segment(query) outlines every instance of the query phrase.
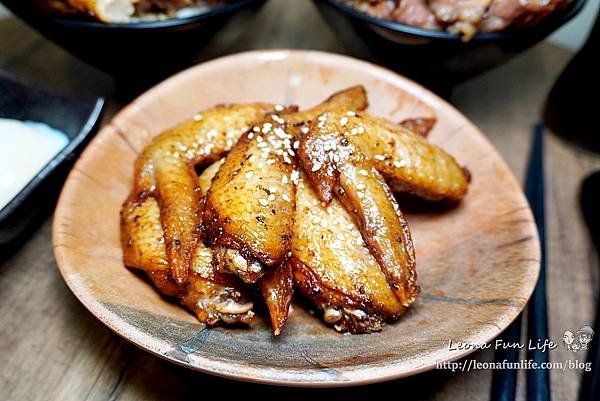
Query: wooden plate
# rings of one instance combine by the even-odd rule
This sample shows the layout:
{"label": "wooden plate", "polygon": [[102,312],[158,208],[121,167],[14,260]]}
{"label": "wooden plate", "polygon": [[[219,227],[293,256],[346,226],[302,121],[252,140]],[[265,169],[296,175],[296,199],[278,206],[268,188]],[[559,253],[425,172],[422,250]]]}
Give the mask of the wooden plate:
{"label": "wooden plate", "polygon": [[[346,57],[319,52],[278,50],[242,53],[198,65],[163,82],[134,101],[105,126],[82,155],[67,180],[56,211],[53,230],[54,249],[60,271],[71,290],[88,309],[112,330],[135,344],[159,356],[191,368],[226,377],[257,382],[303,386],[339,386],[369,383],[402,377],[435,368],[437,362],[458,359],[471,351],[449,349],[449,340],[483,344],[498,335],[520,313],[532,291],[539,272],[539,242],[528,204],[507,165],[481,132],[454,108],[424,88],[394,73],[371,64]],[[329,328],[303,308],[295,305],[284,333],[278,338],[272,338],[269,321],[259,317],[251,328],[205,328],[189,312],[161,297],[144,279],[123,267],[119,235],[119,210],[132,185],[133,163],[138,153],[156,134],[201,110],[217,103],[262,101],[293,103],[306,107],[319,102],[333,92],[360,83],[368,89],[371,113],[397,121],[410,117],[436,116],[439,120],[429,139],[455,155],[474,174],[469,194],[457,209],[443,213],[415,213],[407,215],[416,247],[419,281],[423,291],[416,305],[399,322],[387,326],[379,333],[364,335],[342,335]]]}

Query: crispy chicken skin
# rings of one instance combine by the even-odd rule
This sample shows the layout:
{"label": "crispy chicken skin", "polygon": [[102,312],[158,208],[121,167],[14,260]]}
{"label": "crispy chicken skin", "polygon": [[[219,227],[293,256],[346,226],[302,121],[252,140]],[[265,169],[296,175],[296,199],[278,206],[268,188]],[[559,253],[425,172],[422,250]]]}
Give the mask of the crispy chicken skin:
{"label": "crispy chicken skin", "polygon": [[158,201],[166,251],[166,255],[175,280],[181,284],[186,282],[193,253],[199,237],[200,215],[198,208],[201,200],[198,191],[198,179],[194,169],[195,165],[207,164],[219,158],[228,151],[244,132],[267,113],[273,110],[273,105],[261,103],[244,105],[218,106],[197,115],[191,120],[186,121],[156,137],[137,159],[135,165],[134,187],[126,207],[134,207],[142,204],[145,198],[153,197]]}
{"label": "crispy chicken skin", "polygon": [[[364,155],[372,160],[374,166],[383,176],[394,192],[407,192],[430,201],[436,201],[455,202],[460,200],[466,195],[470,178],[468,171],[460,166],[453,157],[432,143],[401,126],[397,126],[382,119],[363,114],[347,115],[343,112],[328,113],[328,121],[337,124],[339,132],[344,132],[346,139],[360,149]],[[343,127],[339,121],[344,121]]]}
{"label": "crispy chicken skin", "polygon": [[414,249],[407,223],[402,215],[390,189],[374,166],[371,160],[364,156],[359,148],[346,138],[343,127],[348,119],[345,113],[341,117],[335,113],[320,116],[311,126],[309,133],[302,139],[299,150],[300,160],[311,184],[323,204],[328,205],[336,196],[356,223],[367,246],[379,264],[396,297],[404,307],[408,307],[414,302],[419,292],[419,288],[416,284],[416,278]]}
{"label": "crispy chicken skin", "polygon": [[333,199],[327,207],[323,206],[303,173],[301,173],[297,189],[296,198],[297,209],[295,217],[291,264],[296,288],[318,308],[323,311],[323,317],[326,323],[333,325],[335,329],[342,332],[362,333],[380,330],[384,321],[394,320],[407,309],[396,298],[379,265],[370,252],[352,218],[337,199]]}
{"label": "crispy chicken skin", "polygon": [[[265,273],[266,269],[282,263],[287,256],[292,235],[295,187],[289,179],[296,166],[295,153],[292,148],[292,136],[286,132],[286,123],[278,116],[274,115],[256,126],[240,139],[229,154],[213,180],[206,199],[203,222],[208,244],[221,248],[215,252],[215,261],[219,271],[231,270],[242,278],[245,282],[254,283]],[[227,251],[230,249],[238,251],[243,259],[240,263],[235,262],[237,253]]]}

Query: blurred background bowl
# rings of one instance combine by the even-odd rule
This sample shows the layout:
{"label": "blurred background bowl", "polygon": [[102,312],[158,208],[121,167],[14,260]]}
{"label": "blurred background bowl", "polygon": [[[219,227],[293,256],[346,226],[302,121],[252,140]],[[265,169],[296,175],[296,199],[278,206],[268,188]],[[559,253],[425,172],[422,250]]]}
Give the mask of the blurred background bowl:
{"label": "blurred background bowl", "polygon": [[[44,123],[65,133],[69,140],[68,144],[49,161],[36,175],[10,202],[0,209],[0,261],[10,255],[38,224],[42,222],[53,209],[56,199],[64,181],[75,160],[96,132],[100,124],[104,102],[103,98],[66,95],[40,88],[37,84],[27,82],[0,70],[0,118],[4,118]],[[24,149],[24,156],[28,149]]]}
{"label": "blurred background bowl", "polygon": [[212,36],[231,18],[235,16],[242,23],[264,4],[266,0],[238,0],[212,7],[194,16],[156,21],[125,23],[104,23],[71,16],[65,17],[48,14],[42,11],[29,0],[0,0],[10,11],[46,37],[87,63],[104,71],[115,77],[121,85],[142,89],[191,64],[194,57]]}
{"label": "blurred background bowl", "polygon": [[558,12],[539,23],[524,29],[487,33],[478,33],[470,42],[463,42],[458,36],[448,32],[425,29],[373,17],[344,4],[337,0],[313,0],[324,18],[334,29],[348,49],[367,48],[373,60],[390,68],[402,73],[443,94],[456,84],[473,77],[505,61],[541,41],[579,13],[587,0],[573,0],[565,9]]}

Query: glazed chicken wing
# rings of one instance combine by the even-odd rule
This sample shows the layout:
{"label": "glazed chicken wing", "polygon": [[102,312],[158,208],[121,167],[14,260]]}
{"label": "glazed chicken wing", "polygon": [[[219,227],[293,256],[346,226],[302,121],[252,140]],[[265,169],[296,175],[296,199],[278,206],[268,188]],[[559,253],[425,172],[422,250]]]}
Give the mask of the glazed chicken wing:
{"label": "glazed chicken wing", "polygon": [[245,282],[254,283],[265,273],[266,269],[280,264],[287,256],[292,233],[295,187],[289,179],[296,166],[295,152],[292,148],[292,136],[287,133],[285,124],[281,118],[275,115],[255,127],[242,137],[229,154],[213,180],[206,199],[203,223],[208,243],[215,248],[215,261],[219,271],[232,271],[241,277]]}
{"label": "glazed chicken wing", "polygon": [[384,321],[394,320],[402,314],[406,309],[395,296],[379,265],[370,252],[352,218],[336,198],[327,207],[323,206],[303,173],[301,173],[296,195],[297,210],[295,216],[291,263],[293,270],[296,288],[322,311],[325,322],[333,325],[336,330],[357,333],[376,331],[380,329]]}
{"label": "glazed chicken wing", "polygon": [[430,132],[436,124],[436,118],[412,118],[401,121],[399,125],[406,130],[414,134],[422,137],[427,138]]}
{"label": "glazed chicken wing", "polygon": [[[235,277],[215,273],[212,264],[212,250],[200,242],[196,249],[192,258],[191,269],[188,282],[184,285],[177,284],[168,265],[160,220],[160,211],[157,201],[153,198],[145,198],[138,206],[127,202],[122,212],[122,237],[125,266],[144,270],[157,288],[166,295],[177,297],[181,303],[194,312],[201,322],[212,325],[222,321],[226,323],[249,323],[253,317],[253,305],[247,292]],[[200,185],[199,192],[203,195],[220,164],[219,162],[206,169],[199,179]]]}
{"label": "glazed chicken wing", "polygon": [[146,148],[136,161],[134,187],[130,197],[131,205],[141,205],[146,197],[153,197],[158,201],[167,259],[175,280],[180,284],[186,283],[192,256],[199,238],[200,215],[198,207],[201,201],[198,191],[198,179],[194,169],[195,165],[206,164],[219,158],[228,151],[248,127],[261,119],[268,112],[273,110],[273,106],[261,103],[247,105],[217,106],[195,116],[192,120],[186,121],[160,135]]}
{"label": "glazed chicken wing", "polygon": [[339,116],[331,112],[331,116],[323,115],[311,125],[310,131],[302,140],[299,151],[299,156],[305,171],[320,200],[327,206],[336,196],[356,223],[367,246],[379,264],[397,298],[403,306],[408,307],[413,303],[419,292],[416,280],[414,249],[408,226],[402,215],[390,189],[374,166],[371,160],[364,156],[359,148],[346,138],[344,127],[347,118],[345,113],[341,124]]}
{"label": "glazed chicken wing", "polygon": [[332,124],[336,124],[339,131],[347,134],[345,138],[360,149],[363,154],[372,160],[374,166],[383,176],[394,192],[407,192],[430,201],[440,201],[455,202],[460,200],[466,195],[470,178],[468,171],[460,166],[453,157],[432,143],[401,126],[394,125],[382,119],[366,115],[351,113],[336,112],[328,114],[328,121]]}

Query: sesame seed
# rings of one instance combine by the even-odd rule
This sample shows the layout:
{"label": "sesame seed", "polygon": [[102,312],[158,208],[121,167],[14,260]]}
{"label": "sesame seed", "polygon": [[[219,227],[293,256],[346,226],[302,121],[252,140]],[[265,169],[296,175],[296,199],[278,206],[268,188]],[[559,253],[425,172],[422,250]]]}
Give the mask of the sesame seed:
{"label": "sesame seed", "polygon": [[265,199],[261,199],[263,198],[259,199],[259,201],[258,201],[260,205],[265,206],[269,205],[268,204],[268,201]]}
{"label": "sesame seed", "polygon": [[256,145],[260,148],[263,148],[267,146],[269,146],[264,142],[260,142]]}
{"label": "sesame seed", "polygon": [[298,149],[300,144],[300,142],[299,141],[295,141],[293,144],[293,147],[294,149]]}
{"label": "sesame seed", "polygon": [[359,169],[359,174],[363,176],[368,176],[368,171],[363,169],[361,169],[360,171]]}
{"label": "sesame seed", "polygon": [[309,130],[308,126],[303,126],[301,129],[301,131],[303,134],[307,134],[309,131]]}
{"label": "sesame seed", "polygon": [[365,132],[365,130],[363,126],[359,126],[358,129],[358,133],[361,134]]}
{"label": "sesame seed", "polygon": [[318,117],[318,121],[326,121],[327,119],[326,115],[324,114]]}
{"label": "sesame seed", "polygon": [[276,193],[277,189],[275,187],[271,187],[267,190],[271,193]]}
{"label": "sesame seed", "polygon": [[356,186],[356,188],[360,191],[364,190],[366,188],[364,184],[362,183],[358,183]]}
{"label": "sesame seed", "polygon": [[287,202],[291,202],[291,200],[287,194],[283,194],[282,197],[283,200]]}
{"label": "sesame seed", "polygon": [[285,163],[287,164],[291,164],[292,162],[290,158],[286,155],[284,153],[283,158]]}
{"label": "sesame seed", "polygon": [[276,114],[274,114],[270,117],[275,121],[279,120],[280,117]]}
{"label": "sesame seed", "polygon": [[324,122],[322,121],[320,122],[319,122],[317,126],[319,127],[317,128],[323,128],[324,126]]}
{"label": "sesame seed", "polygon": [[252,172],[254,171],[249,171],[245,173],[245,178],[247,179],[251,179],[254,173]]}
{"label": "sesame seed", "polygon": [[334,154],[333,158],[334,162],[338,163],[340,162],[340,158],[338,154]]}
{"label": "sesame seed", "polygon": [[356,113],[353,111],[348,111],[346,114],[347,116],[352,117],[356,116]]}
{"label": "sesame seed", "polygon": [[262,136],[258,135],[256,140],[258,141],[256,142],[263,142],[263,140]]}
{"label": "sesame seed", "polygon": [[378,154],[374,156],[375,159],[380,161],[384,161],[385,159],[386,158],[382,155]]}
{"label": "sesame seed", "polygon": [[258,126],[254,126],[253,129],[254,132],[260,132],[260,128]]}
{"label": "sesame seed", "polygon": [[283,175],[281,179],[281,180],[283,184],[287,184],[288,183],[288,179],[287,175]]}
{"label": "sesame seed", "polygon": [[289,149],[288,148],[287,152],[289,155],[293,157],[294,155],[295,157],[295,154],[293,150]]}
{"label": "sesame seed", "polygon": [[276,161],[272,159],[268,159],[270,160],[267,160],[267,164],[270,165],[274,164],[275,162]]}
{"label": "sesame seed", "polygon": [[395,160],[393,163],[394,167],[400,168],[405,166],[406,165],[406,161],[404,160],[399,161]]}
{"label": "sesame seed", "polygon": [[274,194],[270,194],[268,197],[268,201],[272,202],[273,201],[275,200],[275,196]]}
{"label": "sesame seed", "polygon": [[313,164],[311,171],[314,172],[318,171],[322,166],[322,164],[320,163],[317,163]]}
{"label": "sesame seed", "polygon": [[260,162],[258,164],[257,162],[257,167],[260,169],[264,168],[264,163]]}
{"label": "sesame seed", "polygon": [[274,109],[279,112],[284,110],[284,106],[283,106],[279,104],[275,105]]}
{"label": "sesame seed", "polygon": [[296,170],[292,171],[292,172],[290,176],[290,180],[292,181],[294,185],[298,185],[299,179],[299,172]]}
{"label": "sesame seed", "polygon": [[195,114],[193,117],[193,120],[196,121],[201,121],[203,117],[202,116],[202,115],[198,113],[199,114]]}
{"label": "sesame seed", "polygon": [[348,122],[348,117],[345,116],[341,118],[339,122],[341,126],[345,126]]}
{"label": "sesame seed", "polygon": [[251,133],[248,133],[247,137],[249,138],[247,139],[252,139],[254,137],[254,133],[253,132],[249,132]]}

